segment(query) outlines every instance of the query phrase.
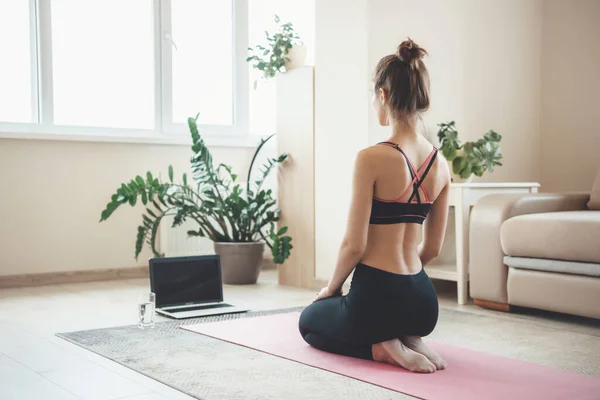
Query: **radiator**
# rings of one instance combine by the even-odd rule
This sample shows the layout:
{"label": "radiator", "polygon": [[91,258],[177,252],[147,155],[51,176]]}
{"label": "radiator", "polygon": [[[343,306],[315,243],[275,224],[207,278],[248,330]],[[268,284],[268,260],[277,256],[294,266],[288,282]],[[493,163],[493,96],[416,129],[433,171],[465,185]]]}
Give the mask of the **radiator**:
{"label": "radiator", "polygon": [[[189,256],[200,255],[215,254],[214,249],[213,242],[209,239],[201,237],[187,236],[187,230],[196,230],[198,225],[193,221],[187,221],[180,226],[172,229],[172,217],[165,217],[161,223],[159,230],[159,238],[160,250],[167,257]],[[262,269],[272,269],[277,268],[273,262],[269,247],[265,246],[265,252],[263,256],[263,262]]]}
{"label": "radiator", "polygon": [[214,254],[213,242],[207,238],[201,237],[188,236],[186,231],[198,229],[196,221],[188,220],[176,228],[172,228],[173,217],[165,217],[162,221],[159,229],[160,241],[160,251],[168,257]]}

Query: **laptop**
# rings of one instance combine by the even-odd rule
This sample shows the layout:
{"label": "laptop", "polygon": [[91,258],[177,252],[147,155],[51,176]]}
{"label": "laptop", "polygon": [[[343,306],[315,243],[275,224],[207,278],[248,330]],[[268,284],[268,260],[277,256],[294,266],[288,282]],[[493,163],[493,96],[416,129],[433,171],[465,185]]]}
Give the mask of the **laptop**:
{"label": "laptop", "polygon": [[155,258],[149,260],[151,290],[156,296],[156,312],[162,315],[178,319],[246,312],[247,310],[223,302],[223,290],[220,261],[219,255],[206,255],[202,256]]}

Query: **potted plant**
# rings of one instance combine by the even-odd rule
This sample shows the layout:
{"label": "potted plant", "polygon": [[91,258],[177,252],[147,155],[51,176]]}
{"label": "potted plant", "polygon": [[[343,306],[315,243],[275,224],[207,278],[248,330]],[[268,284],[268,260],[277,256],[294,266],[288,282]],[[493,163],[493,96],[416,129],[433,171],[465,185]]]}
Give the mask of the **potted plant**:
{"label": "potted plant", "polygon": [[220,255],[224,283],[235,284],[245,284],[256,283],[260,271],[265,243],[271,248],[274,263],[281,264],[290,256],[292,238],[285,235],[288,227],[274,228],[280,217],[272,191],[262,187],[269,173],[279,164],[286,160],[287,155],[283,154],[276,158],[269,158],[257,176],[253,176],[253,167],[257,156],[263,146],[273,135],[261,141],[252,159],[246,184],[236,183],[237,176],[228,165],[222,164],[215,167],[210,153],[198,131],[197,117],[188,119],[188,126],[191,133],[193,154],[191,158],[192,182],[188,180],[187,174],[183,173],[181,181],[175,182],[172,165],[168,169],[168,181],[164,181],[147,172],[145,178],[138,176],[118,188],[101,214],[101,221],[105,221],[122,205],[135,206],[138,200],[146,207],[135,243],[135,258],[137,259],[145,242],[149,245],[155,257],[163,257],[155,245],[159,225],[165,216],[173,216],[173,227],[179,226],[188,219],[197,223],[197,229],[188,231],[188,236],[200,236],[209,238],[214,242],[215,252]]}
{"label": "potted plant", "polygon": [[[278,31],[272,35],[267,31],[265,32],[267,44],[263,45],[256,45],[256,49],[249,47],[250,56],[245,60],[248,62],[253,62],[253,68],[262,71],[264,79],[274,78],[278,72],[282,72],[283,67],[287,71],[296,68],[304,66],[306,55],[306,48],[300,40],[300,38],[294,30],[292,23],[288,22],[280,25]],[[280,18],[275,14],[274,19],[276,24],[280,24]],[[258,82],[254,81],[255,90]]]}
{"label": "potted plant", "polygon": [[454,120],[449,122],[439,124],[438,138],[440,143],[440,150],[449,163],[452,174],[452,181],[456,183],[465,183],[470,181],[474,175],[481,177],[485,171],[493,172],[496,166],[501,166],[500,160],[502,159],[499,143],[501,140],[501,135],[492,130],[484,134],[483,138],[473,142],[466,142],[462,145],[459,139]]}

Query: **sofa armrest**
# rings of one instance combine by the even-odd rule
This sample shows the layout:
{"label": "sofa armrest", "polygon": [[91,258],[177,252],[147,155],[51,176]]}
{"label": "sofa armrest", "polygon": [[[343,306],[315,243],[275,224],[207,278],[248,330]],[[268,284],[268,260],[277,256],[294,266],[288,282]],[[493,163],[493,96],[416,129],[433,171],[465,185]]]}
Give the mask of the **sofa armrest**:
{"label": "sofa armrest", "polygon": [[470,294],[472,298],[499,303],[508,303],[507,288],[507,277],[508,269],[503,262],[504,254],[501,246],[500,231],[502,224],[509,218],[520,215],[540,213],[566,211],[585,210],[589,199],[589,194],[500,194],[487,196],[478,201],[471,213],[470,226],[469,266]]}

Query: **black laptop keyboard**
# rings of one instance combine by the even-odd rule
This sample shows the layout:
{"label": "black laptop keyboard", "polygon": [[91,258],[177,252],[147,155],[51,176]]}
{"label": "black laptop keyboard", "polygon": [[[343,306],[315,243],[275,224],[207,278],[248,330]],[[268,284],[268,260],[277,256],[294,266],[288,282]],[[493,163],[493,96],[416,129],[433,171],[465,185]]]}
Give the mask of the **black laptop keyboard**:
{"label": "black laptop keyboard", "polygon": [[210,309],[214,309],[228,307],[232,307],[230,304],[222,303],[219,304],[205,305],[191,307],[187,307],[178,309],[175,309],[167,310],[171,313],[175,313],[192,311],[199,310]]}

